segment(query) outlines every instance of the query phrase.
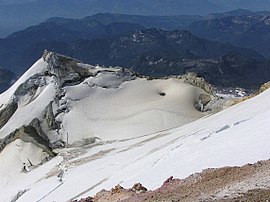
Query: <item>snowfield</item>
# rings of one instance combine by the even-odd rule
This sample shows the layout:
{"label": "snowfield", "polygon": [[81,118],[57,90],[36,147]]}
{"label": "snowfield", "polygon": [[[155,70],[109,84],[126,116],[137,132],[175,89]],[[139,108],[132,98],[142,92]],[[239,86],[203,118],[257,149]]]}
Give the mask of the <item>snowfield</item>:
{"label": "snowfield", "polygon": [[[104,68],[97,66],[84,65],[79,63],[79,67],[85,70],[91,75],[78,84],[77,83],[61,86],[62,72],[57,72],[57,65],[51,71],[48,63],[41,58],[8,90],[0,95],[0,110],[5,108],[8,104],[16,100],[18,104],[18,108],[7,123],[0,130],[0,139],[4,137],[23,125],[27,125],[35,118],[43,120],[46,107],[52,103],[52,112],[55,116],[55,121],[61,123],[57,131],[50,130],[44,126],[47,123],[42,123],[49,138],[52,143],[59,141],[59,140],[78,145],[84,139],[95,137],[103,140],[128,139],[152,133],[186,124],[195,120],[205,115],[205,113],[199,111],[194,108],[194,102],[200,94],[205,93],[203,90],[185,83],[181,80],[176,78],[151,80],[135,77],[130,71],[119,68]],[[67,70],[63,70],[68,76],[72,78],[72,74]],[[49,77],[44,72],[52,71]],[[53,75],[58,73],[57,77]]]}
{"label": "snowfield", "polygon": [[[75,87],[67,87],[66,99],[69,99],[70,112],[60,119],[63,124],[63,129],[69,132],[69,142],[71,143],[89,137],[90,134],[103,140],[122,139],[126,139],[140,136],[185,124],[195,120],[204,115],[193,107],[193,93],[194,88],[185,84],[177,79],[159,80],[148,81],[147,79],[138,79],[123,83],[118,89],[109,89],[91,88],[87,87],[85,83],[91,82],[92,78]],[[159,92],[166,92],[166,96],[160,96]],[[78,96],[80,100],[78,103]]]}
{"label": "snowfield", "polygon": [[[60,101],[66,104],[69,112],[59,115],[58,119],[62,121],[63,126],[59,131],[63,139],[75,143],[85,138],[96,137],[102,139],[95,143],[71,148],[56,149],[57,156],[48,161],[46,154],[39,148],[31,143],[27,143],[21,140],[17,140],[7,145],[0,154],[0,195],[1,201],[11,201],[19,191],[23,190],[24,194],[18,198],[17,202],[40,201],[68,201],[93,195],[103,189],[109,189],[118,184],[124,187],[131,187],[134,183],[139,182],[149,189],[160,187],[164,180],[171,176],[178,178],[184,178],[191,174],[207,168],[216,168],[226,166],[243,165],[247,163],[254,163],[259,160],[270,159],[270,90],[246,101],[231,107],[216,114],[206,116],[186,125],[182,125],[203,116],[201,112],[195,110],[190,103],[194,98],[194,91],[201,93],[200,89],[191,86],[175,79],[149,81],[143,78],[127,80],[119,85],[117,75],[108,75],[108,72],[103,72],[106,76],[90,77],[78,85],[65,87],[65,94]],[[34,102],[30,102],[32,111],[26,112],[28,105],[19,107],[7,124],[0,131],[0,138],[20,125],[29,122],[32,114],[41,118],[41,108],[49,102],[54,93],[52,86],[55,82],[47,77],[46,85],[40,88],[44,90],[36,91],[38,95]],[[22,172],[20,166],[28,159],[38,166],[31,166],[29,172]],[[7,100],[1,94],[0,101],[5,104]],[[11,95],[14,87],[5,93]],[[62,130],[68,131],[68,137],[64,134]],[[160,92],[165,92],[166,96],[160,96]],[[101,88],[104,83],[105,78],[106,88]],[[39,96],[45,99],[39,100]]]}

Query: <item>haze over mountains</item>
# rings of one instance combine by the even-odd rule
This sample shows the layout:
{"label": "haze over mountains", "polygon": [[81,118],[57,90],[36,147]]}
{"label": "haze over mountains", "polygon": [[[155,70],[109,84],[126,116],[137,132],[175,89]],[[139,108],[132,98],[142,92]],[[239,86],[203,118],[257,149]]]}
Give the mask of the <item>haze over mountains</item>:
{"label": "haze over mountains", "polygon": [[165,16],[180,15],[204,15],[212,13],[227,11],[240,8],[254,10],[270,10],[270,4],[269,0],[259,0],[255,1],[251,0],[187,0],[169,0],[165,1],[157,0],[150,0],[146,1],[142,0],[112,0],[114,1],[106,0],[27,0],[16,0],[12,1],[2,0],[0,3],[0,36],[4,37],[13,32],[27,27],[34,24],[37,24],[51,17],[57,17],[80,18],[101,12],[120,13],[142,15],[161,15]]}
{"label": "haze over mountains", "polygon": [[231,12],[220,14],[213,15],[207,19],[196,21],[190,24],[188,28],[191,32],[198,36],[209,39],[217,41],[229,43],[242,47],[251,48],[259,52],[268,58],[270,55],[270,12],[253,12],[246,10],[236,10]]}
{"label": "haze over mountains", "polygon": [[[196,16],[174,16],[160,17],[102,13],[80,19],[59,18],[51,18],[40,24],[15,33],[0,41],[0,66],[14,72],[18,75],[22,74],[26,69],[36,61],[45,49],[54,51],[77,58],[88,63],[109,66],[120,66],[130,68],[139,74],[155,77],[160,77],[187,73],[192,71],[203,77],[209,82],[217,86],[235,86],[249,88],[255,88],[270,79],[268,58],[270,33],[268,22],[268,12],[254,12],[240,9],[228,12],[212,14],[206,17]],[[255,72],[258,77],[253,77]]]}

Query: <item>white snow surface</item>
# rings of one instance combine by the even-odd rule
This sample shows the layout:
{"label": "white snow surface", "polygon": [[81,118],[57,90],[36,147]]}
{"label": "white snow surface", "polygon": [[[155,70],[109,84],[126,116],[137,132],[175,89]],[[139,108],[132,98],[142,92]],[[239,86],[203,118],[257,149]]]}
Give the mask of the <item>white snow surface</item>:
{"label": "white snow surface", "polygon": [[[95,87],[89,88],[90,83],[102,83],[104,79],[108,79],[113,80],[111,75],[100,77],[90,78],[80,85],[66,88],[66,95],[64,99],[68,101],[69,112],[59,119],[63,124],[63,135],[67,130],[69,134],[69,143],[73,143],[89,136],[95,136],[103,140],[122,139],[126,139],[140,136],[185,124],[195,120],[204,115],[193,108],[193,90],[203,91],[188,85],[176,79],[158,80],[137,79],[123,83],[119,88],[105,88]],[[159,92],[165,92],[166,96],[160,96]]]}
{"label": "white snow surface", "polygon": [[[3,201],[7,201],[17,193],[18,189],[30,189],[25,193],[17,201],[68,201],[75,198],[80,198],[95,194],[102,189],[110,189],[115,185],[119,184],[125,187],[131,187],[135,182],[140,182],[150,189],[154,189],[160,186],[164,180],[171,176],[182,178],[206,168],[214,168],[228,166],[243,165],[247,163],[253,163],[259,160],[269,159],[270,155],[270,105],[269,101],[270,97],[270,89],[253,98],[225,110],[214,115],[202,118],[196,121],[178,128],[165,131],[128,140],[108,142],[94,146],[87,146],[79,148],[57,150],[59,151],[58,160],[52,160],[26,174],[18,173],[14,174],[19,180],[15,180],[11,183],[1,184],[0,191],[0,196],[3,197]],[[64,181],[60,182],[56,175],[52,175],[53,172],[61,167],[57,164],[62,157],[62,163],[67,169],[64,175]],[[4,158],[0,154],[0,162]],[[24,180],[23,187],[19,184]],[[53,164],[55,168],[51,170]],[[45,178],[46,175],[51,177]]]}
{"label": "white snow surface", "polygon": [[[11,201],[21,190],[27,190],[17,201],[21,202],[36,201],[50,202],[54,201],[61,202],[93,195],[103,189],[109,189],[118,184],[129,188],[135,183],[140,182],[149,189],[154,189],[160,186],[170,176],[184,178],[191,174],[207,168],[241,165],[270,158],[270,89],[255,97],[216,114],[201,118],[204,114],[195,110],[193,106],[194,98],[204,91],[184,83],[179,79],[153,80],[138,78],[129,80],[121,74],[121,69],[107,69],[80,64],[84,68],[88,68],[94,75],[75,85],[66,86],[60,89],[64,94],[59,101],[55,101],[56,94],[59,90],[56,79],[50,76],[43,77],[44,85],[40,85],[33,94],[29,93],[21,96],[17,96],[19,106],[17,110],[0,131],[0,140],[16,129],[31,122],[35,118],[42,118],[44,109],[52,100],[54,113],[61,109],[62,111],[56,118],[61,124],[61,128],[56,134],[65,141],[69,143],[77,143],[87,138],[96,137],[101,139],[98,143],[77,147],[55,150],[59,154],[48,162],[42,149],[33,144],[18,139],[7,145],[0,154],[0,201]],[[11,101],[17,88],[32,76],[45,70],[48,64],[41,58],[8,91],[0,95],[1,109]],[[21,172],[24,162],[29,168],[29,172]],[[62,172],[63,176],[61,181],[57,175]],[[29,166],[29,159],[35,166]],[[49,138],[53,141],[52,134],[48,134]]]}
{"label": "white snow surface", "polygon": [[9,89],[1,94],[0,95],[0,110],[3,104],[3,106],[8,103],[10,99],[18,87],[28,79],[35,74],[41,72],[46,68],[47,64],[42,58],[35,62],[32,67],[21,76]]}
{"label": "white snow surface", "polygon": [[[48,127],[44,129],[52,143],[61,140],[70,144],[81,144],[84,139],[95,137],[105,140],[112,140],[127,139],[141,136],[167,129],[183,125],[198,119],[205,115],[194,108],[194,102],[201,93],[205,93],[203,90],[185,83],[178,78],[149,80],[145,78],[129,78],[121,68],[106,68],[78,63],[78,67],[86,69],[94,75],[87,78],[82,83],[64,86],[60,86],[55,76],[51,76],[35,77],[35,74],[41,74],[47,71],[48,65],[43,59],[39,59],[9,90],[0,95],[0,105],[2,110],[15,99],[18,100],[18,108],[6,124],[0,130],[0,139],[5,137],[16,129],[24,125],[28,125],[35,117],[42,121],[41,125],[46,124],[44,120],[44,111],[51,102],[53,103],[53,113],[57,114],[56,119],[61,124],[61,128],[57,131],[47,131]],[[39,84],[37,89],[21,95],[20,92],[13,96],[19,86],[25,85],[25,88],[36,83]],[[60,100],[56,100],[57,95],[60,91],[63,95]],[[165,93],[165,96],[161,96],[160,93]]]}

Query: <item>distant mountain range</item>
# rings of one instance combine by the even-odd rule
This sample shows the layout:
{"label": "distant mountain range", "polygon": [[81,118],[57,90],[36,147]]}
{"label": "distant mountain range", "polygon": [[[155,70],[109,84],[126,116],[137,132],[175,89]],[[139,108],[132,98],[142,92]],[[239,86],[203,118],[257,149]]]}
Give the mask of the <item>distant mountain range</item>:
{"label": "distant mountain range", "polygon": [[[51,44],[61,50],[65,49],[64,43],[69,43],[78,40],[109,39],[125,34],[134,32],[139,30],[146,29],[142,26],[137,24],[125,23],[119,23],[103,24],[95,20],[86,21],[82,20],[83,21],[73,22],[67,21],[67,23],[59,22],[53,22],[49,21],[36,26],[31,27],[19,32],[15,33],[4,39],[0,39],[0,57],[2,60],[0,66],[11,70],[18,74],[23,73],[37,58],[44,49],[51,49]],[[102,47],[102,43],[97,45]],[[40,49],[40,52],[36,49]],[[74,47],[70,49],[77,48]]]}
{"label": "distant mountain range", "polygon": [[[154,77],[159,77],[180,74],[193,71],[204,77],[213,84],[220,86],[240,86],[249,88],[259,86],[270,78],[268,71],[269,61],[263,57],[268,57],[270,36],[268,12],[254,12],[247,10],[239,9],[230,12],[210,14],[206,17],[196,16],[170,16],[166,17],[154,16],[144,16],[102,13],[80,19],[56,18],[51,18],[40,24],[15,33],[5,38],[0,40],[0,67],[8,69],[20,75],[38,59],[45,49],[54,51],[80,59],[85,62],[92,64],[98,64],[108,66],[121,66],[130,68],[141,74]],[[258,75],[254,78],[254,71]],[[186,29],[192,31],[179,31]]]}
{"label": "distant mountain range", "polygon": [[94,24],[94,22],[99,23],[106,25],[117,22],[118,23],[126,23],[139,24],[147,28],[157,28],[170,30],[179,29],[185,29],[194,22],[199,21],[204,19],[204,17],[197,15],[188,15],[166,16],[148,16],[132,15],[112,13],[99,13],[97,14],[80,19],[73,19],[57,17],[54,17],[47,20],[44,22],[51,22],[70,28],[74,27],[78,28],[78,23],[82,28],[86,24]]}
{"label": "distant mountain range", "polygon": [[32,2],[35,2],[37,0],[0,0],[0,5],[11,5],[20,4]]}
{"label": "distant mountain range", "polygon": [[16,79],[16,75],[10,71],[5,69],[0,69],[0,93],[4,91],[10,86],[11,86]]}
{"label": "distant mountain range", "polygon": [[[0,56],[0,65],[5,66],[12,65],[13,71],[19,74],[25,71],[40,55],[46,49],[51,50],[80,59],[91,64],[96,64],[108,66],[120,66],[129,68],[141,74],[154,77],[159,77],[182,74],[190,71],[195,72],[204,77],[211,83],[219,86],[238,85],[248,87],[265,82],[270,74],[266,73],[259,77],[252,79],[246,79],[254,76],[250,69],[257,65],[257,71],[265,72],[265,58],[256,52],[250,49],[239,48],[231,45],[218,42],[209,41],[195,36],[188,31],[166,31],[156,28],[136,30],[141,27],[136,24],[124,23],[116,27],[118,31],[109,31],[103,28],[112,27],[117,23],[101,26],[99,22],[87,30],[85,25],[90,25],[86,23],[73,24],[68,21],[64,24],[63,21],[57,23],[49,21],[38,26],[32,27],[23,31],[14,34],[0,42],[2,48]],[[121,30],[126,34],[119,34]],[[126,30],[124,27],[132,28]],[[74,26],[64,26],[68,24]],[[111,35],[106,35],[106,33],[111,33]]]}
{"label": "distant mountain range", "polygon": [[245,10],[238,10],[222,14],[217,14],[213,15],[208,18],[191,23],[187,29],[191,31],[196,35],[202,37],[217,41],[230,43],[242,47],[251,48],[259,52],[265,56],[270,58],[270,12],[253,12]]}
{"label": "distant mountain range", "polygon": [[112,0],[63,0],[0,0],[0,36],[4,37],[11,33],[35,24],[38,24],[51,17],[81,18],[101,12],[120,13],[124,13],[134,15],[161,15],[165,16],[180,15],[206,15],[212,13],[223,12],[240,8],[254,10],[270,10],[270,0],[218,0],[220,1],[212,0],[146,0]]}

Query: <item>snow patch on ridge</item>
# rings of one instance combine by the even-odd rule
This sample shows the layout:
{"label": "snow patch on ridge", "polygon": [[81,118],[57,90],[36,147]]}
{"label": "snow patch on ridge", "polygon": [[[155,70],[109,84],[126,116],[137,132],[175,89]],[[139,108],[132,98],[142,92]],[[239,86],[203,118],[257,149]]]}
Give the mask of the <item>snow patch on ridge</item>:
{"label": "snow patch on ridge", "polygon": [[43,57],[36,63],[6,92],[0,96],[0,103],[2,103],[2,111],[8,103],[16,103],[18,109],[7,117],[7,122],[0,130],[0,138],[3,138],[24,125],[29,125],[34,119],[38,119],[41,132],[47,135],[53,147],[77,144],[83,144],[85,139],[96,137],[105,140],[127,139],[145,135],[185,124],[195,120],[206,114],[193,108],[197,102],[198,108],[202,109],[202,105],[199,100],[201,94],[209,94],[194,86],[188,84],[177,78],[149,80],[145,78],[136,77],[135,73],[126,69],[120,68],[107,68],[83,64],[74,59],[51,52],[45,51]]}

